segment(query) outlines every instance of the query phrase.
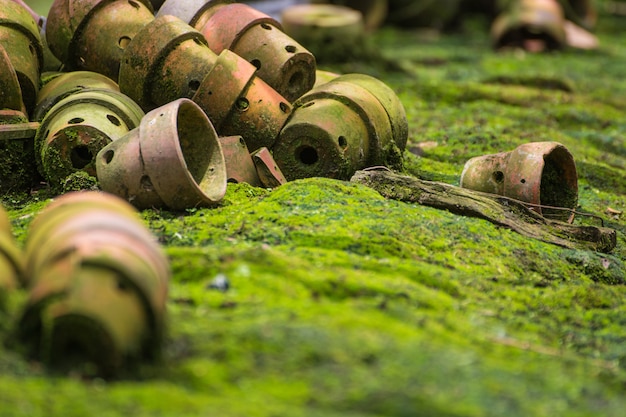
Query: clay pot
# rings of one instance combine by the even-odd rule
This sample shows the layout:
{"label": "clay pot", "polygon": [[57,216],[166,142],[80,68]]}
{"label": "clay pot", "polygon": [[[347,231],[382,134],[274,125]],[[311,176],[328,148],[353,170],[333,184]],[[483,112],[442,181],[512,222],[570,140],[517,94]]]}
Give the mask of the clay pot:
{"label": "clay pot", "polygon": [[355,55],[354,50],[363,44],[365,28],[361,13],[348,7],[322,4],[304,4],[290,7],[285,9],[282,14],[281,19],[285,33],[304,46],[320,61],[340,61]]}
{"label": "clay pot", "polygon": [[275,188],[285,184],[287,180],[275,161],[270,151],[266,148],[262,147],[251,154],[253,162],[254,162],[258,176],[262,185],[267,188]]}
{"label": "clay pot", "polygon": [[66,368],[103,376],[111,376],[138,360],[158,358],[162,343],[167,289],[170,273],[167,259],[151,234],[145,227],[129,204],[111,195],[98,192],[77,192],[64,195],[48,206],[31,224],[26,247],[29,282],[29,298],[18,326],[19,337],[33,355],[54,367]]}
{"label": "clay pot", "polygon": [[572,155],[562,144],[555,142],[533,142],[521,145],[512,151],[472,158],[467,161],[463,170],[460,183],[461,187],[483,192],[501,195],[532,204],[531,209],[542,215],[564,219],[572,214],[568,211],[552,210],[548,208],[543,208],[539,205],[572,209],[576,208],[578,195],[576,167]]}
{"label": "clay pot", "polygon": [[0,111],[0,144],[2,152],[0,152],[0,193],[7,193],[27,190],[39,179],[35,160],[35,153],[33,143],[33,139],[39,124],[29,122],[27,117],[23,112],[18,110],[5,109]]}
{"label": "clay pot", "polygon": [[201,83],[213,66],[217,57],[208,47],[202,34],[175,16],[166,15],[157,18],[143,28],[128,45],[121,64],[119,78],[119,87],[122,92],[135,100],[146,112],[180,98],[192,98],[199,88]]}
{"label": "clay pot", "polygon": [[152,4],[146,0],[85,0],[81,1],[65,0],[54,0],[47,17],[46,39],[50,49],[59,60],[64,63],[67,70],[85,70],[97,72],[105,75],[114,80],[118,79],[119,66],[126,47],[136,34],[148,23],[154,19]]}
{"label": "clay pot", "polygon": [[21,89],[17,74],[14,69],[11,60],[1,43],[0,45],[0,89],[1,93],[0,109],[5,110],[15,110],[26,114],[26,109],[23,102]]}
{"label": "clay pot", "polygon": [[491,32],[494,48],[498,49],[511,47],[524,49],[533,52],[540,52],[554,50],[563,48],[565,44],[565,19],[560,3],[556,0],[520,0],[512,3],[510,7],[495,19],[491,28]]}
{"label": "clay pot", "polygon": [[96,159],[97,177],[102,189],[117,195],[130,202],[138,208],[165,207],[176,210],[181,210],[198,206],[213,206],[222,199],[226,190],[226,171],[224,159],[216,132],[207,117],[197,105],[188,99],[179,99],[148,113],[142,120],[140,126],[101,150]]}
{"label": "clay pot", "polygon": [[379,28],[386,19],[388,11],[388,0],[333,0],[329,1],[325,0],[314,0],[311,2],[315,4],[326,3],[337,4],[357,10],[362,14],[366,31],[372,31]]}
{"label": "clay pot", "polygon": [[209,46],[215,53],[219,54],[225,49],[229,49],[253,64],[257,69],[256,75],[262,79],[290,102],[296,99],[312,88],[315,82],[315,72],[316,68],[315,57],[301,45],[283,32],[280,23],[267,15],[247,5],[239,3],[216,6],[206,11],[207,21],[201,26],[196,23],[196,27],[206,37]]}
{"label": "clay pot", "polygon": [[254,186],[262,186],[254,163],[243,137],[239,136],[219,137],[219,139],[225,160],[227,175],[227,181],[233,183],[240,183],[244,182]]}
{"label": "clay pot", "polygon": [[139,125],[144,113],[138,105],[122,93],[112,90],[89,89],[72,94],[56,103],[47,113],[43,120],[35,138],[35,148],[39,161],[41,174],[54,185],[58,184],[70,174],[81,169],[94,177],[95,174],[95,155],[110,142],[121,137]]}
{"label": "clay pot", "polygon": [[119,91],[119,87],[115,81],[104,75],[90,71],[71,71],[73,72],[61,73],[55,77],[42,87],[38,94],[36,103],[32,118],[34,120],[41,121],[54,105],[63,99],[75,93],[89,89],[94,89],[115,91]]}
{"label": "clay pot", "polygon": [[43,63],[43,48],[39,33],[39,27],[27,10],[19,4],[9,0],[0,0],[0,44],[4,48],[19,81],[23,102],[28,112],[32,109],[39,86],[40,73]]}
{"label": "clay pot", "polygon": [[193,99],[206,113],[214,125],[220,136],[243,136],[250,151],[254,151],[264,146],[268,148],[272,146],[290,114],[292,109],[288,101],[261,79],[255,75],[256,67],[229,50],[224,50],[219,56],[214,66],[202,82]]}
{"label": "clay pot", "polygon": [[408,126],[403,107],[393,92],[379,81],[364,75],[345,75],[317,87],[295,102],[293,114],[281,132],[272,151],[278,165],[288,180],[316,176],[343,179],[349,179],[355,171],[373,165],[387,165],[398,169],[401,164],[401,153],[406,143],[408,132]]}

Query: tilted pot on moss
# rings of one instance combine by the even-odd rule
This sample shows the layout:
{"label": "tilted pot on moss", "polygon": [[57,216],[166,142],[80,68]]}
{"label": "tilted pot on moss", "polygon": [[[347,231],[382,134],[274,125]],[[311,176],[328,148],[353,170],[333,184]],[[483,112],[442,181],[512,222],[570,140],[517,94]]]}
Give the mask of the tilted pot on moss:
{"label": "tilted pot on moss", "polygon": [[[521,145],[512,151],[472,158],[466,162],[461,176],[460,185],[465,188],[504,196],[532,204],[531,208],[543,216],[565,220],[571,216],[571,210],[576,208],[578,197],[577,173],[574,158],[565,146],[557,142],[532,142]],[[549,207],[560,207],[568,210],[556,210]]]}
{"label": "tilted pot on moss", "polygon": [[62,180],[70,174],[79,170],[95,175],[95,156],[104,147],[111,142],[123,136],[138,126],[144,114],[141,108],[128,97],[118,91],[99,89],[89,89],[80,91],[70,95],[55,104],[47,113],[42,121],[35,138],[35,149],[41,174],[54,186],[59,185]]}
{"label": "tilted pot on moss", "polygon": [[122,138],[115,141],[101,150],[97,157],[97,177],[103,190],[119,196],[128,201],[138,208],[163,207],[176,210],[182,210],[199,206],[209,206],[217,204],[225,194],[227,177],[224,157],[216,132],[204,112],[194,103],[187,99],[180,99],[147,113],[138,127]]}
{"label": "tilted pot on moss", "polygon": [[563,48],[566,42],[565,27],[565,20],[562,8],[557,0],[522,0],[511,2],[510,7],[503,11],[494,21],[491,28],[491,35],[494,48],[498,49],[510,47],[522,48],[534,52],[550,51]]}
{"label": "tilted pot on moss", "polygon": [[256,67],[229,50],[224,50],[219,56],[209,49],[202,34],[178,18],[168,15],[157,18],[143,29],[128,46],[120,70],[119,84],[120,90],[135,100],[147,111],[166,104],[179,98],[192,98],[206,113],[221,136],[243,136],[250,151],[273,144],[291,111],[291,104],[255,74]]}
{"label": "tilted pot on moss", "polygon": [[154,19],[152,4],[146,0],[84,0],[80,1],[66,0],[55,0],[50,9],[47,19],[46,35],[48,46],[57,58],[64,63],[67,70],[87,70],[101,73],[117,81],[120,63],[126,47],[136,34],[148,23]]}
{"label": "tilted pot on moss", "polygon": [[312,90],[294,103],[295,109],[272,149],[275,160],[288,180],[317,176],[341,179],[348,179],[358,170],[369,166],[384,165],[399,169],[402,165],[401,155],[406,144],[408,133],[408,125],[404,108],[392,90],[379,80],[365,75],[349,74],[337,78]]}
{"label": "tilted pot on moss", "polygon": [[170,273],[168,260],[152,235],[129,204],[109,194],[98,192],[67,193],[55,201],[39,215],[44,217],[30,226],[26,248],[29,276],[29,297],[16,331],[30,354],[52,366],[110,377],[138,360],[159,358],[163,337],[167,289]]}
{"label": "tilted pot on moss", "polygon": [[18,79],[21,88],[22,100],[28,112],[32,109],[39,86],[40,71],[43,65],[43,46],[40,39],[39,28],[28,11],[20,5],[10,0],[0,0],[0,43],[4,48]]}

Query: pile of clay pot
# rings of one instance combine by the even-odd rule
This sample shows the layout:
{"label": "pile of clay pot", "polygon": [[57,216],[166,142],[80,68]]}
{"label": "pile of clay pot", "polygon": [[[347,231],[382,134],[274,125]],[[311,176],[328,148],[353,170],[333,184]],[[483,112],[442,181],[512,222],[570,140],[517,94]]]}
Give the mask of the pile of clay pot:
{"label": "pile of clay pot", "polygon": [[[28,355],[52,366],[68,367],[84,374],[114,375],[139,359],[158,357],[161,345],[170,268],[157,241],[140,219],[137,209],[156,208],[176,210],[215,205],[222,200],[228,182],[245,182],[254,186],[276,187],[290,180],[316,176],[348,180],[355,171],[373,165],[399,166],[408,135],[406,113],[394,92],[380,80],[361,74],[336,75],[317,70],[315,56],[282,31],[281,23],[245,4],[213,0],[170,0],[163,3],[144,0],[56,0],[45,18],[36,15],[21,1],[0,0],[0,165],[0,193],[25,192],[42,180],[61,193],[69,178],[90,178],[102,191],[68,192],[57,198],[32,220],[23,250],[14,241],[6,214],[0,210],[0,309],[3,295],[21,286],[29,295],[17,323],[15,339]],[[345,38],[345,23],[334,34]],[[296,17],[291,26],[299,27]]]}
{"label": "pile of clay pot", "polygon": [[[35,21],[27,9],[9,0],[0,0],[1,70],[4,88],[1,122],[14,125],[0,133],[16,147],[4,159],[20,168],[10,170],[10,181],[0,177],[0,191],[27,185],[38,174],[54,187],[79,171],[96,178],[100,188],[132,203],[136,208],[161,207],[175,210],[213,205],[222,199],[228,182],[246,182],[255,186],[274,187],[294,179],[317,176],[348,180],[355,171],[371,165],[399,166],[408,135],[406,115],[396,94],[380,80],[361,74],[336,75],[317,70],[315,56],[283,31],[281,23],[245,4],[219,0],[169,0],[161,4],[144,0],[56,0],[46,17]],[[290,26],[298,27],[297,18]]]}

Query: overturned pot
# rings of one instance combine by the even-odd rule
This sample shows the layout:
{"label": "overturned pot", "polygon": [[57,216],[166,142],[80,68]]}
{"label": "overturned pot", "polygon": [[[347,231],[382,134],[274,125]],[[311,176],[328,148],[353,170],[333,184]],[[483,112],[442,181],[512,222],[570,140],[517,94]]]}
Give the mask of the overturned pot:
{"label": "overturned pot", "polygon": [[201,108],[189,99],[179,99],[149,112],[142,120],[139,127],[102,149],[97,156],[96,161],[97,177],[102,189],[123,198],[139,208],[162,207],[179,210],[201,206],[209,206],[217,204],[225,194],[227,177],[223,153],[216,133],[211,123]]}
{"label": "overturned pot", "polygon": [[47,207],[35,220],[31,226],[26,244],[27,262],[29,266],[29,297],[16,332],[30,354],[53,367],[81,372],[91,375],[111,376],[141,360],[152,360],[159,357],[163,337],[167,289],[170,273],[168,261],[152,235],[129,204],[109,194],[98,192],[77,192],[64,195]]}
{"label": "overturned pot", "polygon": [[[463,170],[460,183],[461,187],[483,192],[501,195],[532,204],[531,209],[543,215],[560,219],[567,219],[577,204],[578,196],[577,173],[573,157],[566,147],[557,142],[532,142],[521,145],[512,151],[476,157],[467,161]],[[559,210],[555,208],[564,208],[568,210]]]}

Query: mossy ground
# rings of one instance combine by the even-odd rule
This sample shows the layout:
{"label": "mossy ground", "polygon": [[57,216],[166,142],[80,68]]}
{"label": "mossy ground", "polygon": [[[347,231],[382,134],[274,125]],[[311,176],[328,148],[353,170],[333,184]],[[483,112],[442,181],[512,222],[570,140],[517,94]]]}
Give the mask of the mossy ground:
{"label": "mossy ground", "polygon": [[[602,48],[594,52],[564,52],[541,56],[492,53],[484,30],[435,37],[421,32],[380,31],[373,40],[403,71],[388,71],[377,64],[360,62],[338,68],[370,73],[386,81],[399,95],[409,116],[410,136],[405,161],[407,173],[457,185],[464,162],[472,156],[509,150],[526,141],[554,140],[562,143],[574,154],[579,174],[579,210],[604,217],[604,225],[618,230],[618,247],[610,254],[564,249],[530,239],[486,222],[426,207],[387,200],[363,186],[325,179],[298,180],[272,191],[232,183],[221,207],[177,213],[147,209],[141,214],[170,256],[173,271],[168,308],[168,334],[163,361],[115,381],[83,380],[80,375],[54,375],[10,348],[0,348],[0,416],[387,416],[622,416],[626,407],[626,232],[623,218],[606,210],[626,210],[626,32],[615,30],[626,22],[603,17],[599,31]],[[42,191],[38,201],[6,200],[17,240],[24,242],[31,219],[45,204]],[[9,294],[0,322],[0,336],[10,342],[10,333],[26,295],[20,290]],[[211,286],[216,277],[225,276],[231,286],[224,292]],[[579,217],[577,222],[599,224],[597,219]]]}

